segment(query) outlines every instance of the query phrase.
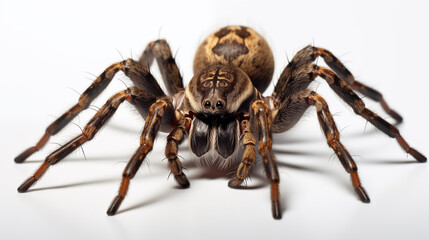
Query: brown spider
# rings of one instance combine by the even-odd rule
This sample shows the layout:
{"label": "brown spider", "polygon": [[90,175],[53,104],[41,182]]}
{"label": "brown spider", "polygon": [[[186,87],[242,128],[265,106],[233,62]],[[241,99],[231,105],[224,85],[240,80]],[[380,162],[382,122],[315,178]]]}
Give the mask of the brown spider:
{"label": "brown spider", "polygon": [[[103,72],[81,96],[76,104],[50,125],[38,143],[15,158],[15,162],[20,163],[45,145],[51,136],[57,133],[92,102],[106,87],[118,71],[123,71],[135,85],[112,96],[99,110],[84,128],[82,133],[46,157],[39,169],[18,188],[18,192],[25,192],[45,173],[49,166],[57,163],[83,144],[93,138],[98,131],[112,116],[123,101],[129,101],[146,120],[140,140],[140,145],[131,158],[124,171],[118,194],[107,211],[107,215],[114,215],[126,195],[130,181],[135,175],[147,155],[152,149],[154,140],[159,130],[168,133],[165,155],[168,159],[169,167],[179,185],[185,188],[190,185],[186,176],[182,171],[182,165],[178,157],[178,146],[188,134],[192,152],[199,158],[212,158],[223,165],[238,158],[242,160],[238,166],[235,178],[229,181],[229,187],[239,187],[248,176],[256,157],[256,150],[262,157],[266,175],[271,184],[272,215],[276,220],[281,218],[281,209],[279,199],[279,175],[272,151],[272,133],[285,132],[295,125],[309,106],[315,106],[320,125],[326,137],[328,145],[332,148],[345,169],[350,175],[354,189],[362,202],[367,203],[371,201],[360,182],[355,162],[340,141],[339,134],[327,104],[321,96],[307,87],[318,76],[322,77],[329,85],[354,111],[390,137],[395,138],[403,149],[420,162],[426,162],[426,157],[408,145],[399,133],[398,129],[365,107],[364,103],[354,90],[380,103],[384,110],[398,122],[402,122],[402,117],[389,107],[379,92],[356,81],[353,76],[337,58],[328,50],[312,46],[305,47],[296,54],[283,71],[271,96],[265,97],[262,94],[270,83],[273,74],[274,64],[273,55],[266,41],[254,30],[241,26],[228,26],[217,31],[208,37],[198,48],[194,61],[194,75],[185,90],[177,65],[165,40],[159,40],[149,43],[139,60],[128,59],[111,65]],[[154,58],[156,59],[169,95],[165,94],[149,71]],[[332,70],[318,66],[314,62],[319,55]]]}

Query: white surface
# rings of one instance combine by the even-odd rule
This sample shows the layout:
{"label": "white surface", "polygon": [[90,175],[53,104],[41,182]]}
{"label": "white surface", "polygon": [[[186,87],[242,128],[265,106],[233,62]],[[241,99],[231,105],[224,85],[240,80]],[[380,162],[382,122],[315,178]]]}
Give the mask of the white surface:
{"label": "white surface", "polygon": [[[116,216],[108,217],[105,213],[119,186],[122,171],[136,146],[143,123],[129,105],[124,104],[110,123],[94,140],[84,146],[86,161],[80,149],[52,169],[28,193],[20,194],[15,189],[38,168],[45,156],[79,132],[80,128],[72,124],[52,139],[43,150],[31,156],[27,163],[15,164],[12,159],[23,150],[36,142],[50,123],[72,105],[93,79],[112,63],[128,57],[137,58],[148,42],[159,37],[169,40],[186,83],[192,75],[192,57],[199,43],[212,31],[227,24],[239,24],[251,26],[265,36],[272,48],[276,59],[275,79],[279,76],[289,57],[309,43],[329,49],[343,61],[359,80],[381,91],[390,105],[404,116],[405,121],[399,128],[405,139],[424,154],[429,155],[427,141],[429,113],[425,96],[428,90],[428,4],[423,1],[293,1],[282,3],[278,1],[152,1],[145,3],[126,1],[75,1],[68,3],[57,1],[1,1],[0,6],[0,54],[2,102],[1,132],[0,191],[1,196],[0,239],[262,239],[426,239],[429,235],[429,164],[420,164],[401,150],[396,141],[387,137],[356,115],[331,92],[322,79],[312,86],[327,99],[341,133],[342,140],[356,160],[363,184],[372,200],[370,204],[362,204],[353,192],[349,178],[326,144],[318,125],[314,111],[310,110],[296,128],[289,132],[275,137],[276,157],[280,165],[283,219],[277,222],[271,218],[269,187],[257,174],[248,182],[249,190],[235,190],[227,187],[227,178],[221,173],[194,167],[185,145],[181,152],[191,184],[191,189],[178,189],[173,179],[168,177],[167,162],[162,161],[166,135],[159,135],[155,147],[131,184],[129,192]],[[131,83],[121,73],[93,105],[101,106],[109,96]],[[95,111],[88,110],[73,122],[82,128]],[[368,100],[367,105],[386,118],[378,104]]]}

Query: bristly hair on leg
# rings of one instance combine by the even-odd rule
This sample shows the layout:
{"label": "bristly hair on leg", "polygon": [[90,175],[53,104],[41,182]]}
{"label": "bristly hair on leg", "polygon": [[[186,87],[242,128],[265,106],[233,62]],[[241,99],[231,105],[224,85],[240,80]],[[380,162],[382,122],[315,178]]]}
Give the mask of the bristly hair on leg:
{"label": "bristly hair on leg", "polygon": [[[80,148],[84,157],[85,161],[87,160],[87,159],[83,146],[80,146]],[[85,133],[84,132],[81,126],[74,122],[71,122],[72,124],[78,127],[81,131],[81,133]]]}
{"label": "bristly hair on leg", "polygon": [[126,82],[121,79],[118,78],[117,80],[122,82],[124,85],[126,90],[127,89],[130,87],[126,84]]}
{"label": "bristly hair on leg", "polygon": [[119,50],[115,48],[115,49],[120,56],[123,62],[124,60],[125,62],[125,59]]}
{"label": "bristly hair on leg", "polygon": [[98,112],[100,109],[101,108],[95,105],[90,105],[88,108],[96,112]]}
{"label": "bristly hair on leg", "polygon": [[78,91],[71,87],[69,87],[67,88],[78,94],[78,96],[81,96],[83,94],[79,92]]}

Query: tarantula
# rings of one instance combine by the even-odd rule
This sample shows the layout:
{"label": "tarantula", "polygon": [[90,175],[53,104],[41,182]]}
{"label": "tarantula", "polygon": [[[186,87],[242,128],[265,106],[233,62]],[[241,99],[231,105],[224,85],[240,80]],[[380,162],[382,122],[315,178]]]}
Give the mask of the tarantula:
{"label": "tarantula", "polygon": [[[228,182],[228,186],[234,188],[239,187],[248,176],[257,154],[262,157],[265,173],[271,185],[272,216],[280,220],[282,213],[279,200],[279,174],[272,150],[272,133],[282,133],[293,127],[310,106],[315,106],[319,122],[329,145],[351,177],[352,184],[357,195],[362,202],[369,203],[370,199],[360,182],[355,162],[340,140],[339,132],[326,102],[319,94],[307,87],[318,76],[324,79],[336,94],[342,98],[354,111],[390,137],[395,138],[403,149],[420,162],[426,162],[427,158],[407,144],[396,127],[366,108],[364,102],[354,91],[381,103],[384,110],[398,122],[402,122],[402,117],[388,106],[381,93],[355,80],[349,70],[328,50],[309,45],[298,52],[288,64],[280,76],[271,96],[266,97],[262,95],[271,81],[274,68],[274,61],[271,49],[263,37],[250,28],[242,26],[227,26],[212,34],[199,46],[194,59],[194,75],[185,89],[169,46],[165,40],[157,40],[149,43],[138,61],[128,59],[111,65],[102,73],[80,97],[78,102],[50,125],[36,145],[28,149],[15,158],[15,162],[20,163],[44,146],[51,136],[57,133],[82,111],[88,108],[90,104],[107,86],[118,71],[122,71],[133,82],[133,86],[114,95],[105,103],[85,126],[83,132],[47,156],[39,169],[18,188],[18,192],[26,192],[48,169],[86,142],[91,140],[124,101],[128,101],[139,111],[145,122],[139,146],[129,161],[123,173],[119,191],[107,211],[107,215],[115,215],[126,194],[131,180],[152,148],[158,131],[168,132],[165,154],[170,170],[178,184],[185,189],[191,185],[182,170],[182,164],[178,157],[178,146],[188,136],[191,149],[198,159],[211,158],[223,164],[240,158],[235,177]],[[167,96],[149,71],[151,64],[156,59],[168,93]],[[319,66],[313,63],[320,55],[330,69]]]}

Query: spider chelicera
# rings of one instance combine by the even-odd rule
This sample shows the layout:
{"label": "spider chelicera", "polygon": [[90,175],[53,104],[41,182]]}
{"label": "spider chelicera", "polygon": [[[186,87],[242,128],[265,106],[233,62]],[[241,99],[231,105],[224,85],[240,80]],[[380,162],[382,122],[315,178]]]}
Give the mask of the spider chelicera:
{"label": "spider chelicera", "polygon": [[[280,219],[282,215],[279,198],[279,174],[272,150],[272,133],[282,133],[294,126],[310,106],[315,107],[320,125],[326,137],[327,142],[351,177],[353,188],[362,202],[369,203],[370,199],[360,182],[356,164],[340,140],[339,132],[326,102],[319,94],[307,87],[318,76],[324,79],[335,93],[350,106],[358,114],[390,137],[395,138],[403,149],[420,162],[426,162],[426,157],[408,145],[399,132],[397,128],[365,107],[364,103],[355,91],[369,98],[379,102],[385,111],[398,122],[402,122],[402,117],[389,107],[379,92],[355,80],[353,76],[339,60],[328,50],[308,45],[298,52],[288,64],[280,76],[271,95],[266,97],[262,94],[270,83],[273,75],[274,63],[273,55],[266,41],[256,32],[250,28],[241,26],[229,26],[220,29],[208,37],[198,48],[194,61],[194,75],[185,89],[169,46],[165,40],[159,40],[149,43],[138,61],[128,59],[111,65],[101,74],[81,96],[78,102],[50,125],[36,145],[28,149],[15,158],[15,162],[20,163],[44,146],[52,135],[57,133],[82,111],[88,108],[93,100],[104,90],[118,71],[122,71],[133,82],[133,86],[112,96],[108,100],[85,126],[83,132],[47,156],[40,168],[18,188],[18,192],[26,192],[46,171],[52,165],[56,164],[87,141],[91,140],[124,101],[130,102],[145,119],[145,123],[139,146],[129,161],[124,171],[118,194],[107,211],[107,215],[114,215],[125,197],[131,180],[152,148],[158,130],[169,133],[165,150],[170,170],[178,184],[185,188],[191,185],[182,170],[182,164],[178,157],[178,145],[188,136],[190,143],[190,148],[198,159],[210,158],[222,167],[236,159],[242,160],[236,168],[236,176],[227,183],[231,188],[239,187],[248,176],[257,154],[261,155],[266,175],[271,185],[272,214],[275,219]],[[164,92],[151,74],[149,69],[154,59],[156,59],[168,93]],[[318,66],[314,62],[320,55],[330,69]]]}

